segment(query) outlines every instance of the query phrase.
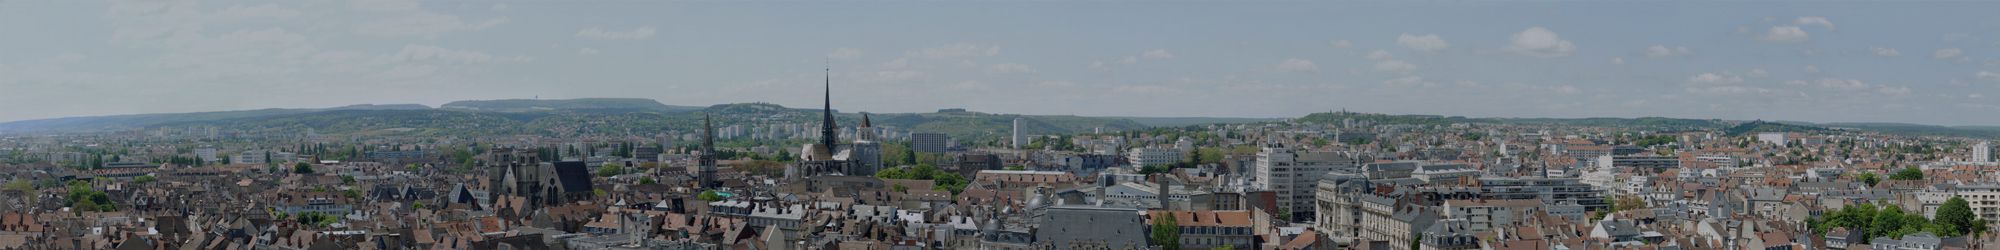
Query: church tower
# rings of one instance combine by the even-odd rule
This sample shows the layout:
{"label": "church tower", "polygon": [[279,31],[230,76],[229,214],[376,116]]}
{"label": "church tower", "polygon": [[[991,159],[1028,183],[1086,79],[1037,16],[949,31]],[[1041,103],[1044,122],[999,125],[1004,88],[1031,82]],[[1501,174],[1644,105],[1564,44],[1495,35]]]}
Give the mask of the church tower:
{"label": "church tower", "polygon": [[716,178],[717,164],[716,154],[717,150],[714,145],[714,132],[712,124],[712,118],[705,114],[703,130],[704,134],[702,146],[702,151],[698,160],[698,168],[697,175],[698,187],[704,189],[710,189],[719,187],[720,183]]}
{"label": "church tower", "polygon": [[837,135],[838,128],[830,104],[831,95],[830,80],[830,68],[828,68],[826,73],[825,84],[825,91],[823,113],[823,121],[821,127],[821,142],[820,146],[824,147],[829,154],[839,151],[837,145],[838,133]]}
{"label": "church tower", "polygon": [[872,176],[883,168],[881,143],[877,141],[877,136],[867,113],[863,113],[863,118],[859,128],[857,126],[855,140],[847,146],[848,154],[846,174],[852,176]]}

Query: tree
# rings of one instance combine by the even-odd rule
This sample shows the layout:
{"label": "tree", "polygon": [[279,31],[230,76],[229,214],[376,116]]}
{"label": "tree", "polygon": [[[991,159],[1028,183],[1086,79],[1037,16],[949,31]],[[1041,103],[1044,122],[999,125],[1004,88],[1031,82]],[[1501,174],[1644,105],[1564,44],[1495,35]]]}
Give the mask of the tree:
{"label": "tree", "polygon": [[901,184],[895,184],[893,185],[892,186],[892,190],[898,193],[907,193],[908,187]]}
{"label": "tree", "polygon": [[1878,212],[1869,227],[1874,230],[1871,234],[1878,236],[1901,236],[1890,232],[1900,230],[1904,228],[1903,221],[1904,214],[1898,206],[1887,206],[1882,210]]}
{"label": "tree", "polygon": [[1010,166],[1005,168],[1007,169],[1005,170],[1012,170],[1017,171],[1026,170],[1026,168],[1022,166]]}
{"label": "tree", "polygon": [[1906,168],[1893,173],[1890,177],[1891,180],[1920,180],[1924,178],[1924,174],[1922,170],[1913,167],[1911,168]]}
{"label": "tree", "polygon": [[602,165],[596,172],[598,176],[606,177],[615,176],[623,173],[624,170],[622,165],[616,164],[607,163]]}
{"label": "tree", "polygon": [[16,179],[5,184],[4,188],[0,188],[0,190],[16,192],[22,197],[26,197],[29,204],[33,204],[38,203],[39,195],[32,194],[37,190],[35,183],[29,181],[24,179]]}
{"label": "tree", "polygon": [[877,172],[875,175],[877,178],[888,179],[911,179],[908,174],[903,171],[903,168],[889,168]]}
{"label": "tree", "polygon": [[1154,218],[1151,236],[1154,245],[1158,245],[1165,250],[1180,250],[1180,230],[1177,224],[1177,220],[1171,211],[1162,211],[1158,213],[1160,216]]}
{"label": "tree", "polygon": [[953,194],[961,193],[970,182],[963,176],[953,172],[946,172],[940,171],[933,176],[932,178],[936,186],[935,190],[949,191]]}
{"label": "tree", "polygon": [[657,182],[656,180],[650,177],[642,177],[639,182],[640,184],[645,185],[656,184]]}
{"label": "tree", "polygon": [[701,193],[697,195],[697,198],[706,201],[711,202],[715,202],[720,201],[723,199],[718,192],[712,190],[708,190]]}
{"label": "tree", "polygon": [[1978,224],[1977,218],[1969,207],[1969,202],[1959,197],[1952,197],[1940,206],[1935,213],[1935,219],[1931,232],[1941,237],[1951,237],[1963,235],[1972,231],[1976,228],[1985,226],[1982,224]]}
{"label": "tree", "polygon": [[1862,182],[1871,187],[1875,186],[1880,181],[1880,177],[1874,173],[1862,173],[1857,175],[1857,179]]}
{"label": "tree", "polygon": [[307,163],[301,162],[295,164],[293,168],[293,173],[302,174],[310,174],[314,173],[312,166]]}
{"label": "tree", "polygon": [[918,163],[918,158],[917,154],[914,149],[906,147],[901,157],[902,161],[901,162],[905,164],[909,164],[913,165]]}
{"label": "tree", "polygon": [[134,178],[132,182],[136,184],[150,183],[151,182],[157,181],[157,178],[151,175],[143,175]]}
{"label": "tree", "polygon": [[1197,165],[1204,162],[1203,156],[1201,152],[1200,147],[1196,147],[1195,149],[1190,151],[1188,155],[1188,163]]}

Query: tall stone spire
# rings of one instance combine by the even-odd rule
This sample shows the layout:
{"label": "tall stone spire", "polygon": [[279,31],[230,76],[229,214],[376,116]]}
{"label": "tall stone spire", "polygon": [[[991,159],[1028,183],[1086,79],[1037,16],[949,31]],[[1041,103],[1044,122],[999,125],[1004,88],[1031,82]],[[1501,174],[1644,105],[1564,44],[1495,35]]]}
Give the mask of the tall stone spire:
{"label": "tall stone spire", "polygon": [[703,126],[704,134],[702,145],[702,151],[698,163],[697,177],[698,187],[705,189],[719,187],[719,182],[714,178],[717,170],[715,155],[717,151],[714,145],[714,132],[712,124],[712,118],[708,115],[704,113],[704,122]]}
{"label": "tall stone spire", "polygon": [[825,90],[822,131],[821,146],[825,148],[828,154],[833,154],[837,149],[836,145],[837,135],[837,127],[833,113],[831,108],[830,67],[826,69]]}

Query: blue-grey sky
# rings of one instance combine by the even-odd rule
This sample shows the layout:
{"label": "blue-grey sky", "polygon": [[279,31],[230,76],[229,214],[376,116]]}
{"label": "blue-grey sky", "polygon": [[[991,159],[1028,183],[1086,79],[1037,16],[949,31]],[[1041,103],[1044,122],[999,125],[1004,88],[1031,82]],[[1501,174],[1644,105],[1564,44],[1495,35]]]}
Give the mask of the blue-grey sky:
{"label": "blue-grey sky", "polygon": [[817,107],[823,65],[831,61],[836,107],[844,111],[921,112],[950,107],[1002,113],[1147,116],[1290,117],[1327,110],[1507,117],[1665,117],[2000,125],[2000,71],[2000,2],[1642,1],[1194,2],[983,2],[821,1],[783,2],[567,1],[100,1],[0,0],[0,109],[0,121],[93,115],[404,103],[436,105],[455,100],[522,98],[640,97],[677,105],[758,102]]}

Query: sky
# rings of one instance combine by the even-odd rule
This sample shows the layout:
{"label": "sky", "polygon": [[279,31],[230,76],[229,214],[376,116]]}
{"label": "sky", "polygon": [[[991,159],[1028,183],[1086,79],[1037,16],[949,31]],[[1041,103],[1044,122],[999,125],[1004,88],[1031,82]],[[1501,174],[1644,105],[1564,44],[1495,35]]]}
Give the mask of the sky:
{"label": "sky", "polygon": [[1334,110],[1485,117],[1660,117],[1831,122],[1894,122],[1951,125],[2000,125],[2000,15],[1995,1],[1156,1],[755,1],[407,1],[403,0],[193,1],[0,0],[0,121],[98,115],[418,103],[434,106],[455,100],[612,97],[651,98],[673,106],[764,102],[796,107],[818,107],[823,77],[831,77],[835,108],[845,112],[928,112],[945,107],[984,112],[1059,115],[1184,117],[1292,117]]}

